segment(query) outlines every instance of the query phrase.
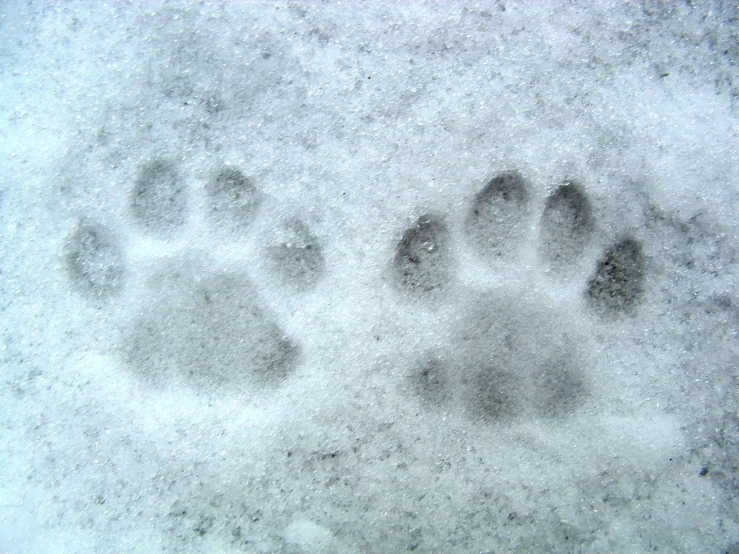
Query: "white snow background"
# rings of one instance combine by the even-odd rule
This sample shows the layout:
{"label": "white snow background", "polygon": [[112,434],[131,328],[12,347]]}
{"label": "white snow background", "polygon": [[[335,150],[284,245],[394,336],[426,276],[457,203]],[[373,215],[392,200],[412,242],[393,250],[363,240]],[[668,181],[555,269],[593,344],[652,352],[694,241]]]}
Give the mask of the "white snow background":
{"label": "white snow background", "polygon": [[[738,264],[739,162],[739,9],[733,2],[618,2],[70,3],[8,1],[0,5],[0,273],[2,324],[0,402],[0,553],[209,552],[286,553],[739,552]],[[486,256],[468,229],[479,193],[494,176],[513,171],[527,190],[501,256]],[[640,247],[634,298],[621,307],[599,304],[593,283],[625,239]],[[562,231],[547,247],[547,199],[572,180],[593,212],[590,233]],[[427,289],[403,281],[404,246],[429,214],[442,233],[420,244],[422,260],[441,259],[417,278],[440,284]],[[562,367],[561,380],[536,377],[540,368]],[[238,194],[217,192],[224,183],[251,183]],[[498,386],[503,396],[504,412],[490,408]],[[551,262],[561,251],[571,253],[564,267]]]}

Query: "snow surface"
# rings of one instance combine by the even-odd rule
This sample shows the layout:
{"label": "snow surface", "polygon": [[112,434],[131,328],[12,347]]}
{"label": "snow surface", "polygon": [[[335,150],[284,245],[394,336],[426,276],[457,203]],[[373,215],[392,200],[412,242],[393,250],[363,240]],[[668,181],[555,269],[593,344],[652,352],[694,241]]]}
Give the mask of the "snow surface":
{"label": "snow surface", "polygon": [[739,166],[739,10],[730,3],[497,2],[438,3],[4,3],[0,8],[0,257],[2,317],[0,417],[0,553],[152,552],[343,553],[434,552],[739,552],[738,254]]}

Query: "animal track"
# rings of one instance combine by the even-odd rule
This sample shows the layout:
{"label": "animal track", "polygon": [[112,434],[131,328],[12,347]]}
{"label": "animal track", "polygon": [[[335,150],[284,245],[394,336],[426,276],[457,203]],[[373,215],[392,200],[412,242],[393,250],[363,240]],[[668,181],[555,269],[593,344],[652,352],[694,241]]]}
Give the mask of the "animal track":
{"label": "animal track", "polygon": [[517,291],[512,291],[511,298],[502,298],[484,293],[465,310],[445,360],[434,359],[429,363],[422,364],[411,373],[414,390],[426,406],[449,405],[466,413],[474,420],[492,423],[523,417],[558,418],[574,412],[584,401],[587,391],[584,360],[576,353],[574,332],[567,323],[566,315],[546,305],[532,303],[518,297]]}
{"label": "animal track", "polygon": [[185,224],[187,203],[187,196],[173,163],[159,159],[155,159],[140,170],[136,183],[131,194],[131,211],[134,219],[147,233],[164,237],[170,236]]}
{"label": "animal track", "polygon": [[[287,336],[246,275],[212,265],[202,256],[192,254],[170,256],[148,280],[147,290],[127,328],[120,351],[124,360],[143,381],[161,386],[177,381],[202,391],[222,387],[280,385],[300,363],[302,347]],[[579,338],[565,315],[544,302],[531,302],[521,291],[509,290],[500,296],[482,290],[470,306],[463,307],[456,331],[448,333],[452,343],[442,356],[432,352],[420,359],[409,374],[408,387],[427,407],[442,406],[460,410],[476,421],[498,422],[523,417],[560,418],[576,411],[586,399],[589,388],[585,361],[577,354]],[[401,297],[439,307],[457,284],[452,217],[426,212],[400,234],[390,265],[391,279]],[[522,247],[529,222],[531,187],[519,172],[507,171],[491,179],[472,199],[462,223],[462,235],[480,260],[502,259]],[[544,263],[555,269],[579,261],[596,227],[590,200],[582,185],[566,180],[547,197],[539,221],[538,250]],[[141,167],[131,190],[129,210],[134,223],[155,239],[169,240],[187,225],[189,196],[185,182],[174,163],[157,159]],[[125,262],[114,233],[99,223],[82,221],[64,247],[67,272],[75,289],[98,300],[118,293],[124,288]],[[625,238],[606,249],[584,291],[585,305],[598,316],[612,317],[635,310],[644,294],[645,263],[641,245],[635,238]],[[287,285],[293,294],[315,288],[325,274],[323,246],[302,218],[293,215],[275,226],[260,251],[271,278]],[[208,224],[244,233],[258,216],[265,197],[239,168],[223,167],[204,184]]]}
{"label": "animal track", "polygon": [[212,222],[217,226],[224,226],[232,229],[241,230],[245,229],[252,221],[262,200],[261,195],[251,180],[243,174],[241,170],[230,167],[225,167],[218,172],[211,181],[206,184],[206,190],[209,199]]}
{"label": "animal track", "polygon": [[305,290],[314,286],[323,275],[325,264],[321,245],[317,238],[312,234],[305,223],[297,217],[284,221],[276,233],[276,240],[267,247],[267,254],[273,274],[289,285],[300,290]]}
{"label": "animal track", "polygon": [[[119,350],[122,359],[143,382],[159,387],[178,384],[204,391],[228,388],[277,386],[293,372],[301,358],[301,347],[286,334],[258,293],[257,288],[243,272],[216,267],[206,256],[191,252],[171,256],[158,262],[158,268],[145,283],[146,290],[125,329]],[[128,210],[133,224],[154,239],[167,241],[175,238],[188,224],[189,192],[176,166],[172,162],[156,159],[141,167],[130,191]],[[118,239],[111,230],[95,221],[83,220],[67,240],[64,249],[64,259],[69,281],[82,295],[98,300],[120,293],[124,289],[125,261]],[[300,218],[294,218],[284,223],[276,242],[264,245],[269,270],[274,278],[288,281],[296,292],[315,286],[322,276],[325,267],[322,245]],[[207,220],[213,226],[243,233],[257,216],[264,196],[238,168],[224,167],[205,183]]]}
{"label": "animal track", "polygon": [[515,239],[524,232],[529,196],[528,187],[521,173],[511,171],[502,173],[492,178],[486,186],[476,194],[468,212],[465,223],[465,231],[470,243],[480,256],[491,258],[499,258],[508,255],[518,243]]}
{"label": "animal track", "polygon": [[638,241],[631,238],[627,238],[618,242],[606,251],[603,258],[599,261],[596,275],[589,281],[587,292],[590,305],[596,310],[602,313],[621,313],[628,312],[634,309],[643,294],[644,268],[645,263],[641,245]]}
{"label": "animal track", "polygon": [[[239,400],[257,398],[278,404],[295,396],[296,375],[305,365],[324,372],[314,344],[301,344],[264,298],[245,266],[268,276],[272,291],[285,295],[318,294],[312,299],[324,302],[331,292],[319,288],[338,276],[328,274],[327,252],[310,219],[298,211],[263,223],[270,200],[239,168],[216,168],[202,184],[202,205],[190,201],[189,178],[174,164],[155,161],[142,167],[130,189],[130,204],[120,207],[136,230],[129,241],[92,219],[82,220],[71,232],[63,250],[66,275],[71,286],[100,309],[100,300],[117,295],[129,315],[123,323],[115,353],[137,383],[152,391],[203,395],[210,404],[232,394]],[[577,424],[577,415],[591,410],[593,392],[599,389],[588,355],[587,339],[577,327],[567,302],[554,301],[529,284],[552,278],[548,269],[579,266],[597,229],[587,189],[569,181],[558,185],[543,201],[542,214],[532,214],[534,189],[518,172],[505,172],[490,180],[458,215],[419,210],[389,242],[382,271],[375,275],[378,287],[390,281],[394,299],[410,317],[396,324],[402,341],[404,323],[420,325],[420,337],[411,337],[406,345],[421,344],[421,351],[398,369],[399,395],[382,396],[399,402],[397,415],[408,405],[418,410],[408,429],[426,419],[434,424],[453,423],[437,435],[448,437],[460,420],[481,433],[534,421],[551,425]],[[646,274],[644,249],[635,237],[625,237],[605,248],[591,275],[579,275],[581,295],[569,303],[606,323],[635,311],[644,299]],[[339,466],[322,477],[318,490],[362,492],[362,463],[372,458],[405,472],[405,437],[398,433],[398,455],[369,449],[372,439],[351,440],[352,455],[342,446],[308,455]],[[239,244],[212,242],[208,255],[182,247],[177,234],[194,223],[238,234]],[[320,465],[300,466],[289,435],[277,458],[267,459],[279,471],[289,470],[302,500],[316,474],[321,475]],[[119,244],[135,244],[141,230],[145,233],[144,248],[158,241],[170,251],[155,261],[142,280],[127,272],[126,259],[135,259],[136,250],[129,257]],[[523,268],[517,283],[497,280],[497,272],[506,272],[530,236],[535,237],[541,272],[537,279],[528,279]],[[226,532],[223,517],[193,512],[191,520],[178,508],[184,529],[199,536]],[[358,393],[330,363],[337,386],[329,394]],[[378,444],[389,440],[366,423],[367,413],[360,410],[345,414],[379,435]],[[250,536],[258,532],[260,517],[247,516]],[[236,504],[261,498],[234,494]],[[575,273],[561,272],[553,277],[558,284]],[[295,499],[288,495],[284,504],[291,510]],[[479,272],[489,272],[495,279],[480,278]],[[358,349],[358,366],[367,351]],[[437,339],[424,344],[425,332]],[[315,327],[333,329],[320,320]],[[384,394],[383,384],[371,383]],[[529,232],[539,222],[538,234]],[[389,374],[376,372],[373,380]]]}
{"label": "animal track", "polygon": [[446,363],[441,357],[434,356],[430,356],[424,359],[412,373],[409,379],[410,385],[414,391],[427,406],[436,406],[445,404],[449,400],[450,394],[449,378],[448,369]]}
{"label": "animal track", "polygon": [[288,376],[297,362],[300,349],[282,330],[267,310],[263,308],[252,284],[240,275],[222,271],[208,270],[196,261],[187,258],[175,263],[171,262],[150,280],[151,297],[156,298],[158,308],[152,311],[147,302],[135,318],[129,331],[124,354],[126,360],[146,381],[158,384],[170,382],[174,377],[204,390],[225,385],[234,386],[244,383],[259,386],[278,383]]}
{"label": "animal track", "polygon": [[541,217],[540,228],[541,252],[551,265],[558,267],[574,262],[583,251],[590,239],[594,228],[594,222],[590,200],[578,184],[569,181],[562,184],[548,197]]}
{"label": "animal track", "polygon": [[[409,373],[409,387],[425,406],[454,406],[478,421],[499,422],[524,417],[556,419],[575,412],[587,398],[589,387],[585,361],[577,345],[583,342],[565,314],[542,301],[533,303],[527,299],[526,291],[508,290],[497,296],[484,291],[477,295],[472,305],[465,307],[457,332],[443,357],[426,356]],[[524,178],[517,172],[505,172],[493,178],[472,200],[463,225],[468,244],[480,259],[501,259],[522,247],[528,222],[530,192]],[[577,261],[583,254],[596,228],[590,198],[579,184],[566,180],[546,199],[539,223],[539,250],[543,263],[552,268],[562,268]],[[397,247],[393,266],[395,278],[408,301],[415,299],[419,292],[428,293],[451,287],[450,269],[452,256],[447,238],[451,230],[441,223],[441,217],[426,215],[404,233]],[[626,238],[607,249],[584,289],[583,300],[595,315],[609,317],[628,313],[637,307],[644,293],[645,263],[641,245],[636,239]]]}
{"label": "animal track", "polygon": [[123,286],[124,266],[122,252],[116,240],[111,231],[100,223],[89,221],[81,221],[66,245],[65,260],[70,279],[75,287],[84,294],[96,298],[103,299],[118,293]]}
{"label": "animal track", "polygon": [[451,283],[452,262],[450,250],[450,241],[448,228],[441,218],[432,214],[425,214],[418,218],[414,225],[404,231],[403,235],[396,248],[392,267],[394,280],[398,288],[409,295],[416,297],[423,297],[436,296]]}

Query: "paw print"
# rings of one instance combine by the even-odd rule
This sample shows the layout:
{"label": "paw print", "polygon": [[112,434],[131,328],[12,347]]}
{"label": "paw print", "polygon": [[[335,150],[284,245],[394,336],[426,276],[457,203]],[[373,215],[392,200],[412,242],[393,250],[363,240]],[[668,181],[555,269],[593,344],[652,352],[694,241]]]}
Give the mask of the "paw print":
{"label": "paw print", "polygon": [[[198,181],[173,160],[155,159],[142,164],[131,178],[123,212],[129,224],[126,234],[89,216],[82,219],[66,240],[64,259],[69,284],[92,305],[106,311],[122,303],[124,318],[116,354],[135,381],[150,391],[178,390],[215,404],[230,392],[250,400],[260,396],[273,406],[295,397],[296,374],[311,368],[324,384],[329,371],[335,397],[347,391],[363,400],[347,408],[321,404],[324,416],[337,414],[341,424],[328,426],[330,434],[346,424],[350,445],[325,446],[326,435],[287,431],[276,425],[276,442],[264,448],[263,465],[285,473],[277,491],[269,484],[227,494],[215,503],[198,492],[168,512],[184,536],[217,535],[240,541],[275,534],[272,526],[263,521],[283,519],[286,543],[297,542],[310,550],[304,531],[334,540],[327,527],[300,518],[294,505],[320,505],[342,518],[344,498],[356,498],[371,486],[392,497],[396,479],[367,485],[366,476],[389,466],[407,472],[406,444],[416,441],[383,420],[378,428],[372,410],[384,408],[407,417],[412,430],[418,415],[431,419],[441,414],[449,424],[438,436],[447,437],[459,428],[471,431],[471,441],[485,437],[486,432],[533,421],[566,425],[588,410],[598,386],[584,331],[572,313],[577,310],[604,322],[623,320],[640,307],[645,296],[646,262],[638,236],[623,236],[599,245],[597,212],[585,186],[569,180],[540,195],[522,174],[510,170],[493,178],[456,213],[419,210],[379,256],[382,269],[369,272],[383,303],[393,296],[401,306],[393,331],[410,353],[390,363],[392,373],[360,371],[397,346],[381,344],[371,320],[365,329],[373,333],[371,345],[352,343],[352,361],[360,369],[342,374],[339,364],[323,368],[312,359],[313,345],[297,340],[248,269],[241,263],[246,255],[284,294],[285,303],[312,293],[327,297],[341,276],[329,271],[323,242],[300,213],[271,209],[272,199],[238,167],[219,167]],[[244,499],[272,511],[270,500],[286,489],[295,493],[285,498],[286,515],[274,509],[269,517],[243,512]],[[424,324],[424,314],[442,329],[419,338],[403,335],[403,325]],[[203,233],[212,248],[207,255],[186,246],[188,233]],[[408,482],[409,496],[427,488],[426,478]],[[198,482],[219,482],[215,474],[196,474]],[[395,549],[407,539],[399,534],[388,539]],[[400,381],[403,395],[383,394]],[[433,460],[442,476],[448,462]],[[368,506],[378,515],[386,504]],[[323,306],[324,318],[336,316]],[[566,291],[555,299],[548,291]],[[350,536],[337,534],[336,544]],[[135,261],[154,259],[149,265]]]}
{"label": "paw print", "polygon": [[[260,295],[258,288],[244,272],[218,263],[215,256],[190,251],[176,244],[196,217],[194,203],[190,200],[194,192],[173,160],[153,159],[140,167],[130,188],[126,213],[134,233],[125,241],[103,223],[88,218],[81,220],[66,242],[64,259],[70,284],[91,302],[103,308],[115,298],[123,299],[133,276],[129,271],[126,253],[121,245],[137,239],[170,247],[178,253],[161,257],[154,263],[138,301],[134,301],[133,316],[124,326],[119,348],[120,357],[142,382],[161,388],[174,385],[186,386],[201,391],[222,390],[226,387],[248,386],[254,388],[279,385],[294,371],[301,359],[301,346],[288,335]],[[201,220],[223,240],[248,245],[254,242],[252,228],[266,197],[240,169],[226,166],[212,173],[202,185],[205,201]],[[297,294],[312,290],[323,276],[324,264],[321,243],[301,217],[293,216],[280,222],[259,250],[271,279],[283,283]]]}
{"label": "paw print", "polygon": [[[581,345],[588,339],[572,323],[567,310],[584,308],[597,318],[608,320],[626,316],[637,308],[644,295],[645,260],[640,241],[628,235],[605,247],[577,297],[555,303],[526,289],[525,285],[501,287],[505,290],[475,290],[441,343],[410,368],[407,386],[425,407],[460,410],[476,421],[495,422],[527,418],[551,419],[571,415],[584,404],[590,387],[589,362]],[[529,265],[544,278],[564,280],[572,279],[571,267],[584,259],[596,229],[593,205],[585,189],[574,181],[564,181],[545,198],[539,219],[532,221],[533,190],[519,171],[508,171],[495,176],[470,200],[468,210],[459,220],[463,246],[488,274],[520,262],[520,251],[535,239],[536,260]],[[464,287],[464,277],[454,273],[460,262],[452,246],[453,227],[446,216],[427,213],[420,217],[403,232],[396,246],[391,271],[398,296],[424,309],[440,307],[455,288]],[[538,228],[538,235],[529,239],[528,229]],[[525,284],[527,277],[522,269],[519,281]]]}

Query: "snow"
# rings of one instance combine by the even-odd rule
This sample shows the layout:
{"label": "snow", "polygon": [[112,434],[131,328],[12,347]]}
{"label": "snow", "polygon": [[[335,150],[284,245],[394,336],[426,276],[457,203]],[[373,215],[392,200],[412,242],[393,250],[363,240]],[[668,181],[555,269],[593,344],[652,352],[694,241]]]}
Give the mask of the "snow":
{"label": "snow", "polygon": [[[737,59],[738,15],[730,5],[482,2],[434,3],[94,3],[6,3],[0,10],[0,249],[3,385],[0,391],[0,552],[643,552],[726,552],[739,543],[739,479],[737,233],[739,198]],[[578,206],[547,212],[548,200],[564,182],[578,183],[593,222],[580,226]],[[524,191],[518,204],[497,176],[519,174]]]}

